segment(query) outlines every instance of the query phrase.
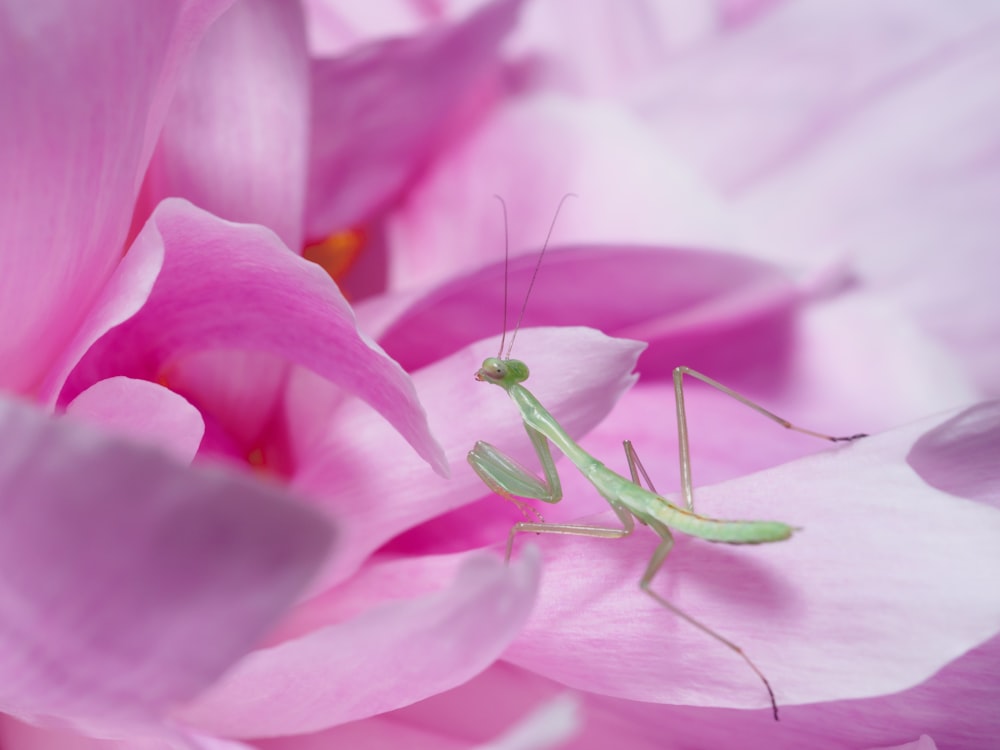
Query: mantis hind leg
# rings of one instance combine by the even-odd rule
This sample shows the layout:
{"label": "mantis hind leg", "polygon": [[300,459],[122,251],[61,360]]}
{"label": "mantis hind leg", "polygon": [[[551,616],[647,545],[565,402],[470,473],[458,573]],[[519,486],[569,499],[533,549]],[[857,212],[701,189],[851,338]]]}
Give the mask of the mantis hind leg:
{"label": "mantis hind leg", "polygon": [[505,562],[509,562],[515,538],[518,533],[546,533],[608,539],[619,539],[630,535],[634,529],[634,519],[630,512],[623,506],[612,502],[611,507],[622,522],[622,529],[574,524],[523,522],[516,523],[511,529],[508,539],[505,556]]}
{"label": "mantis hind leg", "polygon": [[773,413],[744,396],[713,379],[688,367],[680,366],[674,369],[673,374],[678,435],[680,471],[683,499],[688,510],[693,510],[693,489],[686,414],[683,390],[683,376],[688,375],[710,386],[750,408],[767,418],[787,429],[832,442],[849,442],[868,436],[863,433],[846,436],[834,436],[803,428]]}
{"label": "mantis hind leg", "polygon": [[[663,607],[721,643],[741,657],[761,680],[767,690],[775,720],[778,720],[778,710],[773,690],[769,682],[762,672],[746,654],[735,644],[674,605],[651,589],[651,582],[664,564],[675,543],[672,534],[666,525],[651,518],[639,519],[657,533],[661,540],[647,566],[639,584],[641,589]],[[633,483],[642,487],[641,477],[652,492],[656,491],[631,442],[627,440],[623,443]]]}
{"label": "mantis hind leg", "polygon": [[674,544],[673,537],[668,527],[654,519],[647,519],[646,523],[659,535],[661,540],[648,564],[639,584],[641,589],[663,607],[716,640],[740,656],[764,684],[768,694],[774,718],[778,721],[778,708],[772,687],[763,673],[741,648],[715,631],[677,607],[651,589],[652,581],[663,565]]}

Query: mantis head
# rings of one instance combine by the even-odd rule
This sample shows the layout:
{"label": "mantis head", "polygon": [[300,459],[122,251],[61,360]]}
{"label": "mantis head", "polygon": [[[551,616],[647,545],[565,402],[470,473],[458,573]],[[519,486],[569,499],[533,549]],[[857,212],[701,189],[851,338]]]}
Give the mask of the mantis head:
{"label": "mantis head", "polygon": [[511,359],[502,359],[495,357],[491,357],[484,360],[481,368],[476,373],[474,378],[478,381],[484,381],[497,385],[506,389],[527,379],[529,375],[528,367],[522,361]]}

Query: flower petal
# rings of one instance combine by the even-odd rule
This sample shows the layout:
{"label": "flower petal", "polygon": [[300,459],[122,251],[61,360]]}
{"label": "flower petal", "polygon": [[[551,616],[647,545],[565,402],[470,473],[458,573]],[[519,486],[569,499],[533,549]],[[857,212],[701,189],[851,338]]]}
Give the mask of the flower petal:
{"label": "flower petal", "polygon": [[391,40],[352,52],[343,57],[316,61],[313,66],[313,112],[307,223],[308,236],[318,238],[365,221],[395,198],[431,156],[447,127],[452,127],[462,107],[469,106],[476,89],[497,64],[499,44],[515,22],[522,0],[492,0],[461,22],[437,26],[415,37]]}
{"label": "flower petal", "polygon": [[157,727],[163,738],[151,738],[148,732],[115,739],[108,739],[82,735],[67,730],[42,728],[21,722],[9,716],[0,715],[0,742],[5,750],[254,750],[251,746],[243,743],[195,734],[172,726]]}
{"label": "flower petal", "polygon": [[163,246],[147,245],[140,250],[129,252],[121,260],[105,285],[101,289],[93,306],[83,318],[73,337],[57,356],[46,377],[38,389],[38,397],[45,403],[54,404],[69,374],[92,345],[110,330],[135,315],[147,301],[155,282],[163,267]]}
{"label": "flower petal", "polygon": [[137,315],[104,336],[90,350],[69,378],[61,399],[68,400],[97,380],[116,375],[159,381],[168,376],[171,360],[188,353],[211,349],[236,349],[267,352],[311,369],[364,400],[383,415],[437,472],[447,471],[441,451],[428,430],[426,419],[407,374],[358,331],[352,312],[330,278],[319,267],[289,252],[271,232],[261,227],[226,223],[177,198],[162,202],[129,252],[164,252],[164,267],[146,304]]}
{"label": "flower petal", "polygon": [[923,683],[902,692],[870,698],[781,707],[781,722],[774,722],[767,712],[652,704],[588,695],[587,712],[618,717],[621,722],[647,737],[671,737],[681,747],[741,747],[750,750],[798,750],[805,747],[821,750],[890,746],[921,735],[932,736],[941,747],[958,747],[970,750],[992,750],[1000,729],[1000,718],[995,710],[1000,689],[994,678],[1000,668],[1000,636],[964,654]]}
{"label": "flower petal", "polygon": [[543,95],[506,106],[435,161],[432,169],[410,193],[405,204],[391,215],[387,228],[390,251],[390,288],[432,283],[458,272],[472,270],[501,259],[505,234],[502,214],[491,194],[499,194],[507,203],[511,256],[538,249],[547,235],[560,200],[571,191],[580,197],[565,204],[552,235],[556,244],[601,243],[723,247],[735,241],[736,234],[722,210],[721,198],[681,161],[643,121],[606,102],[573,100]]}
{"label": "flower petal", "polygon": [[[644,373],[669,372],[679,363],[711,369],[715,361],[731,364],[748,359],[741,347],[749,339],[753,359],[760,359],[761,341],[777,350],[788,337],[788,318],[799,298],[788,277],[776,267],[732,254],[651,246],[600,245],[551,248],[546,254],[526,309],[525,322],[530,325],[586,325],[613,335],[651,342],[641,361]],[[408,370],[423,366],[497,330],[504,311],[505,263],[492,263],[486,267],[451,280],[416,298],[405,296],[403,305],[382,305],[370,315],[362,303],[360,314],[382,346]],[[508,304],[508,330],[514,327],[521,301],[535,273],[538,256],[527,255],[512,259],[507,270],[509,293],[516,302]],[[758,328],[764,331],[751,338],[748,331]]]}
{"label": "flower petal", "polygon": [[181,396],[161,386],[145,381],[122,377],[116,377],[99,381],[76,397],[66,408],[67,413],[94,423],[99,423],[106,429],[167,450],[182,463],[189,463],[196,454],[205,430],[204,423],[198,410]]}
{"label": "flower petal", "polygon": [[68,418],[53,419],[21,404],[3,401],[0,405],[0,480],[4,522],[0,527],[0,654],[0,710],[24,719],[105,732],[110,728],[153,719],[171,704],[194,696],[254,644],[301,590],[327,552],[331,531],[315,513],[292,502],[278,488],[216,469],[183,468],[158,451],[106,436]]}
{"label": "flower petal", "polygon": [[[429,475],[404,449],[400,436],[351,402],[342,405],[323,433],[294,436],[302,442],[296,449],[298,469],[292,483],[346,525],[340,552],[323,578],[324,584],[345,579],[375,550],[400,533],[491,493],[464,460],[478,439],[487,440],[519,460],[534,466],[533,453],[517,408],[500,389],[473,379],[484,358],[497,351],[497,339],[481,342],[412,374],[422,403],[427,405],[429,421],[455,471],[448,480]],[[572,435],[580,435],[598,423],[624,391],[634,383],[633,366],[642,346],[638,342],[611,339],[591,329],[523,329],[516,343],[539,381],[533,391]],[[432,554],[480,547],[476,526],[443,541],[432,528],[422,538],[407,540],[409,553]],[[293,420],[298,421],[297,412],[317,408],[311,389],[301,404],[291,406]],[[506,528],[491,538],[499,545],[510,525],[503,514],[499,516]]]}
{"label": "flower petal", "polygon": [[[967,42],[996,22],[998,8],[987,0],[961,7],[933,1],[905,2],[879,0],[858,5],[829,2],[779,2],[752,23],[728,29],[695,52],[652,71],[635,102],[656,125],[660,133],[727,195],[766,181],[797,161],[831,135],[848,120],[914,79],[944,63]],[[925,110],[923,119],[948,116],[947,107]],[[917,123],[911,121],[899,134],[914,134]],[[889,176],[884,171],[869,169],[868,177]],[[801,205],[816,205],[808,198]]]}
{"label": "flower petal", "polygon": [[923,435],[914,445],[907,458],[909,464],[931,486],[958,496],[990,503],[1000,508],[1000,473],[997,469],[997,448],[1000,444],[1000,400],[979,404],[963,412]]}
{"label": "flower petal", "polygon": [[121,257],[141,176],[150,157],[178,67],[209,24],[231,0],[178,3],[157,0],[139,5],[126,1],[102,3],[82,13],[77,3],[64,0],[43,5],[27,2],[6,4],[0,14],[0,110],[0,173],[0,242],[6,291],[0,298],[0,317],[19,323],[4,328],[0,341],[0,357],[5,363],[1,377],[5,390],[26,391],[34,387],[75,332],[80,312],[89,308]]}
{"label": "flower petal", "polygon": [[[788,542],[738,550],[682,537],[654,587],[675,604],[742,647],[772,681],[780,705],[881,695],[909,688],[997,632],[1000,598],[983,595],[982,572],[1000,566],[1000,517],[988,506],[955,499],[928,486],[905,464],[905,455],[917,438],[940,422],[938,418],[747,478],[699,490],[695,507],[715,518],[775,517],[806,529]],[[535,615],[505,658],[571,686],[634,700],[714,706],[758,707],[767,703],[764,687],[736,655],[648,600],[635,588],[654,546],[647,534],[642,540],[620,541],[540,538],[548,566]],[[615,518],[607,512],[595,521],[612,524]],[[598,634],[610,632],[616,633],[612,643]]]}
{"label": "flower petal", "polygon": [[[908,313],[953,356],[958,356],[980,388],[980,397],[1000,395],[997,387],[1000,355],[993,343],[1000,338],[1000,313],[991,281],[1000,271],[995,245],[1000,220],[992,207],[1000,185],[995,155],[999,147],[1000,96],[993,81],[1000,62],[1000,15],[995,4],[973,2],[967,12],[941,3],[886,4],[896,12],[843,11],[846,26],[869,39],[874,56],[899,55],[909,60],[869,88],[841,102],[775,165],[743,190],[737,208],[754,246],[769,258],[810,265],[830,257],[849,257],[865,287]],[[850,81],[867,74],[845,75],[842,56],[853,44],[819,58],[836,81]],[[830,93],[814,79],[809,85],[829,107]],[[813,17],[814,28],[825,38],[827,27]]]}
{"label": "flower petal", "polygon": [[267,225],[294,251],[300,251],[306,182],[309,104],[309,72],[302,12],[299,4],[269,0],[246,0],[233,6],[213,24],[180,76],[144,186],[144,199],[149,207],[144,217],[165,197],[180,196],[226,220]]}
{"label": "flower petal", "polygon": [[[178,713],[186,721],[205,730],[229,736],[265,737],[309,732],[383,712],[459,685],[493,662],[519,630],[531,609],[538,580],[538,559],[529,554],[515,565],[507,566],[498,558],[478,552],[453,558],[391,561],[373,574],[383,582],[367,580],[359,584],[362,589],[374,586],[403,599],[384,603],[357,616],[251,654],[195,703]],[[411,583],[419,590],[427,581],[436,582],[458,567],[450,588],[413,598]]]}

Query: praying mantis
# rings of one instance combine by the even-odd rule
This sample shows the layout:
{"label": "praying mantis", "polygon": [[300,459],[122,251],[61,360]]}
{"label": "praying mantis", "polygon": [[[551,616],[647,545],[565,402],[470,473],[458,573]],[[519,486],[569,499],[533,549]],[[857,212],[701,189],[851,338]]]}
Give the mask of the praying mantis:
{"label": "praying mantis", "polygon": [[[504,561],[509,562],[517,534],[530,532],[621,540],[635,530],[635,520],[648,527],[661,538],[639,582],[640,589],[668,610],[739,655],[765,686],[774,718],[778,721],[778,706],[772,686],[761,670],[740,647],[665,599],[650,587],[675,543],[671,529],[712,542],[731,544],[760,544],[787,540],[796,529],[779,521],[723,520],[696,514],[683,387],[684,376],[692,377],[716,389],[785,428],[835,443],[850,442],[866,436],[862,433],[840,438],[799,427],[711,378],[688,367],[680,366],[673,371],[683,508],[657,493],[630,440],[622,441],[631,478],[616,473],[583,449],[523,384],[530,374],[526,364],[509,356],[552,232],[551,225],[532,277],[509,345],[505,352],[506,308],[504,312],[504,330],[497,356],[486,358],[475,375],[476,380],[503,388],[516,405],[543,472],[543,480],[487,442],[478,441],[466,458],[475,472],[493,492],[534,513],[538,520],[515,523],[508,536]],[[558,447],[610,505],[622,528],[547,522],[534,510],[515,498],[530,498],[553,504],[562,500],[561,482],[551,453],[550,442]]]}

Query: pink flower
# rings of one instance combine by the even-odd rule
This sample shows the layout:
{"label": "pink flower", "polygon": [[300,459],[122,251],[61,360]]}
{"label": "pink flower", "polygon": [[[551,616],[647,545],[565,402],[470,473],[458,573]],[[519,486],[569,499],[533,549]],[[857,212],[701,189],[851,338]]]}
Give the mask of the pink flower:
{"label": "pink flower", "polygon": [[[932,3],[866,5],[863,11],[831,3],[551,4],[495,0],[464,16],[400,2],[386,15],[310,1],[308,27],[294,4],[254,0],[223,10],[208,3],[144,22],[156,39],[136,38],[125,7],[89,27],[10,12],[24,54],[17,94],[60,110],[84,134],[56,152],[48,131],[11,117],[24,152],[0,151],[30,199],[0,201],[13,246],[65,247],[77,275],[49,288],[23,255],[25,331],[12,334],[10,388],[202,462],[254,463],[310,501],[312,511],[289,505],[272,483],[187,471],[134,445],[85,435],[110,457],[80,503],[95,508],[103,539],[157,539],[159,517],[127,491],[138,475],[164,489],[167,507],[203,514],[216,483],[232,546],[191,545],[207,566],[204,606],[185,609],[162,595],[114,593],[112,627],[89,630],[109,642],[151,604],[202,635],[193,649],[176,627],[143,640],[176,645],[129,671],[90,641],[45,637],[37,615],[3,649],[46,647],[87,679],[68,686],[26,658],[49,693],[0,695],[0,745],[9,748],[113,745],[36,725],[42,715],[128,747],[472,747],[492,740],[513,747],[706,746],[791,747],[988,746],[995,734],[997,600],[987,580],[997,561],[997,409],[991,404],[925,416],[993,394],[995,306],[983,304],[992,210],[948,211],[962,190],[987,197],[994,173],[976,157],[994,144],[985,76],[992,8],[964,16]],[[483,438],[535,466],[517,411],[503,394],[471,379],[482,358],[495,352],[502,304],[501,225],[492,192],[508,198],[514,316],[556,203],[569,189],[580,194],[563,212],[513,352],[533,368],[529,387],[595,455],[622,470],[620,440],[632,438],[660,489],[676,489],[668,373],[679,362],[701,369],[799,423],[827,431],[882,433],[836,451],[777,430],[714,391],[690,389],[697,509],[718,518],[778,518],[805,529],[787,543],[737,549],[681,538],[655,588],[744,648],[775,684],[783,721],[772,722],[761,685],[735,655],[649,601],[635,587],[656,539],[641,529],[627,541],[520,538],[508,569],[497,554],[518,512],[491,495],[462,459]],[[87,559],[84,593],[59,612],[72,624],[108,586],[107,558],[88,552],[53,502],[11,529],[9,569],[36,571],[18,590],[43,592],[46,579],[80,583],[52,561]],[[42,434],[67,488],[79,473],[75,426],[12,407],[13,445]],[[343,278],[363,330],[327,279],[295,253],[342,230],[368,246]],[[606,504],[562,461],[566,501],[544,510],[547,520],[614,522]],[[84,118],[72,110],[121,90],[119,75],[142,95],[128,118]],[[176,585],[187,562],[137,541],[131,560]],[[299,601],[264,635],[323,559],[318,516],[336,523],[337,545]],[[120,37],[147,64],[125,73],[92,51]],[[82,75],[92,89],[75,98],[43,76],[56,68]],[[967,123],[965,150],[936,148],[955,123]],[[81,149],[114,125],[125,148]],[[38,65],[39,29],[64,68]],[[37,163],[84,165],[75,181]],[[135,696],[121,710],[108,699],[119,684]],[[234,590],[225,590],[229,560],[241,562]],[[940,261],[936,238],[946,238],[955,262]],[[260,602],[244,598],[257,580],[269,588]],[[253,496],[242,514],[232,489]],[[946,108],[939,88],[964,95]],[[214,651],[227,627],[240,635]],[[280,552],[286,568],[261,565]],[[41,218],[58,204],[62,221]]]}

